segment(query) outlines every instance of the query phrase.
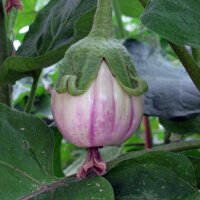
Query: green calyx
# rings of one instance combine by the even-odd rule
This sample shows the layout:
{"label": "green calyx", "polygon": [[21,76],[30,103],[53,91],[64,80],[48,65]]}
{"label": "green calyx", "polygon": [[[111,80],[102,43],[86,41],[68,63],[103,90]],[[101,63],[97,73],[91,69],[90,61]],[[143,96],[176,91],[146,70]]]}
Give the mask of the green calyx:
{"label": "green calyx", "polygon": [[142,94],[147,90],[147,86],[146,82],[137,76],[134,65],[128,52],[123,46],[123,45],[113,38],[112,13],[112,0],[99,0],[96,12],[92,29],[88,36],[79,41],[70,47],[67,51],[63,59],[59,64],[59,74],[55,88],[58,93],[70,92],[69,93],[74,96],[80,95],[87,91],[87,90],[96,78],[102,62],[104,59],[107,64],[113,75],[116,79],[119,84],[127,93],[133,96],[138,96]]}

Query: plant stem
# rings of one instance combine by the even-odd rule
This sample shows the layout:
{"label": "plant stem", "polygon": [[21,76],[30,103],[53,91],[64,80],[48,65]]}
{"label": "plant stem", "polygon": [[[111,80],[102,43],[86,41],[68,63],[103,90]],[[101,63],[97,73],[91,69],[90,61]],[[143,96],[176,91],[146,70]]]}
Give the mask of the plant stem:
{"label": "plant stem", "polygon": [[195,48],[192,48],[192,53],[193,57],[199,66],[200,68],[200,50]]}
{"label": "plant stem", "polygon": [[172,131],[170,131],[166,129],[165,128],[165,133],[164,142],[165,144],[169,144],[170,142],[170,138],[172,133],[170,132]]}
{"label": "plant stem", "polygon": [[31,112],[31,109],[33,105],[35,97],[35,95],[37,88],[38,83],[41,72],[41,70],[39,70],[35,73],[37,74],[33,77],[33,83],[32,85],[30,94],[26,105],[24,111],[28,113]]}
{"label": "plant stem", "polygon": [[114,34],[112,20],[112,0],[98,0],[97,9],[94,18],[94,20],[92,28],[89,34],[89,36],[101,37],[108,38],[112,38]]}
{"label": "plant stem", "polygon": [[198,140],[186,141],[184,141],[172,143],[166,145],[158,146],[152,149],[155,150],[160,150],[164,151],[179,152],[185,151],[187,150],[200,149],[200,139],[196,139]]}
{"label": "plant stem", "polygon": [[[191,79],[198,89],[200,92],[200,65],[199,67],[196,61],[195,63],[195,61],[184,46],[179,46],[169,41],[168,42],[169,44],[174,51],[181,62],[185,68]],[[148,2],[145,0],[140,0],[140,1],[144,8],[146,6]]]}
{"label": "plant stem", "polygon": [[168,41],[169,44],[174,51],[181,62],[185,68],[190,77],[200,92],[200,68],[193,58],[192,57],[188,52],[186,48],[184,46],[180,46],[176,45],[173,43]]}
{"label": "plant stem", "polygon": [[0,103],[2,103],[10,107],[11,107],[11,94],[10,96],[11,92],[11,87],[7,84],[3,84],[1,85],[0,86]]}
{"label": "plant stem", "polygon": [[125,32],[121,16],[122,16],[121,13],[119,4],[118,0],[113,0],[113,4],[114,12],[116,17],[119,30],[119,31],[120,38],[125,38],[126,36],[126,32]]}
{"label": "plant stem", "polygon": [[108,170],[109,170],[115,166],[119,163],[128,159],[131,159],[144,154],[148,152],[156,151],[160,150],[163,151],[178,152],[182,152],[187,150],[200,149],[200,139],[197,140],[189,141],[178,142],[165,145],[158,146],[149,150],[148,149],[140,151],[132,152],[126,154],[119,157],[108,162],[107,165]]}
{"label": "plant stem", "polygon": [[[0,67],[1,67],[4,61],[8,56],[9,55],[8,50],[8,41],[5,22],[5,17],[4,13],[3,4],[2,0],[0,0]],[[6,83],[4,83],[0,85],[0,103],[3,103],[9,106],[11,106],[11,102],[10,93],[11,93],[10,86]]]}
{"label": "plant stem", "polygon": [[151,129],[148,116],[144,116],[143,119],[144,126],[144,130],[145,134],[144,133],[145,147],[147,149],[151,149],[152,147],[152,142]]}
{"label": "plant stem", "polygon": [[8,43],[7,45],[8,40],[6,30],[5,21],[5,17],[4,13],[3,4],[2,0],[0,0],[0,66],[1,66],[3,62],[6,58],[8,55]]}

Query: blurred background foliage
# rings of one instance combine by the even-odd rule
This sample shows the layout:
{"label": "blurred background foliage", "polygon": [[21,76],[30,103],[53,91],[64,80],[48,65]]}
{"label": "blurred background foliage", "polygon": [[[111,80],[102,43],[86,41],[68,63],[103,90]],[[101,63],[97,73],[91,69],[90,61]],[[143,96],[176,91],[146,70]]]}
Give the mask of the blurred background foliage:
{"label": "blurred background foliage", "polygon": [[[74,173],[84,160],[86,151],[75,146],[62,139],[53,122],[51,111],[51,91],[56,79],[58,71],[55,66],[51,66],[42,70],[36,93],[36,97],[34,103],[31,113],[43,119],[51,126],[55,133],[55,140],[57,141],[58,151],[61,151],[60,157],[54,158],[61,161],[62,168],[65,175],[70,175]],[[127,39],[134,39],[155,46],[155,48],[161,48],[164,56],[175,66],[180,67],[180,62],[169,46],[166,40],[143,26],[139,18],[143,10],[143,8],[138,0],[132,0],[131,5],[129,0],[120,0],[119,5],[122,15],[122,19],[124,30],[124,36],[122,37],[120,33],[116,15],[113,15],[113,20],[115,27],[115,36],[123,42]],[[50,0],[23,0],[23,10],[18,12],[18,13],[13,30],[12,40],[14,44],[15,50],[17,50],[21,44],[26,33],[29,29],[30,24],[33,22],[37,14]],[[171,130],[166,129],[162,126],[158,117],[150,116],[149,119],[152,137],[153,146],[160,145],[166,143],[184,140],[189,140],[197,138],[200,138],[200,135],[198,131],[179,131],[175,128]],[[133,135],[131,138],[119,147],[107,147],[101,150],[102,151],[102,155],[107,161],[126,152],[135,151],[144,149],[144,124],[142,123],[139,129]],[[19,110],[24,110],[30,91],[32,83],[32,78],[24,78],[18,81],[17,81],[13,88],[12,99],[12,105]],[[199,165],[200,151],[197,150],[185,153],[193,162],[197,163],[196,169],[200,169]],[[57,176],[63,176],[63,173],[58,170],[55,172]],[[169,125],[165,120],[165,124]],[[59,149],[61,144],[61,150]]]}

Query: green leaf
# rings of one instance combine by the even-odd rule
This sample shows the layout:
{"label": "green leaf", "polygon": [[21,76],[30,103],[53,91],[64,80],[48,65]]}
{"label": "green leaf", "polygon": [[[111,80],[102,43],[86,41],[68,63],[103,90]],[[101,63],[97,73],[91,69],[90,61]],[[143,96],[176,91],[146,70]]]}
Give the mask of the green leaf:
{"label": "green leaf", "polygon": [[0,72],[1,76],[1,82],[6,80],[14,83],[16,80],[26,76],[33,76],[35,70],[42,68],[47,67],[59,61],[64,56],[64,52],[68,49],[68,47],[88,34],[91,28],[94,14],[96,7],[96,1],[92,0],[53,0],[39,12],[34,22],[31,26],[24,39],[23,43],[17,52],[17,56],[13,56],[6,59],[4,63]]}
{"label": "green leaf", "polygon": [[163,118],[159,118],[160,123],[166,128],[164,129],[170,130],[168,131],[180,134],[191,134],[200,133],[200,116],[196,116],[198,117],[193,117],[181,119],[168,120]]}
{"label": "green leaf", "polygon": [[23,3],[23,11],[19,11],[16,18],[14,28],[13,30],[15,34],[15,39],[20,41],[21,42],[22,42],[26,33],[27,32],[19,32],[20,30],[21,29],[27,26],[29,27],[34,21],[36,16],[37,16],[38,11],[42,9],[49,1],[50,0],[42,0],[44,1],[36,0],[23,0],[22,5]]}
{"label": "green leaf", "polygon": [[192,162],[194,170],[195,170],[196,180],[198,188],[200,188],[200,149],[198,150],[192,150],[183,152],[184,155],[188,157],[188,159]]}
{"label": "green leaf", "polygon": [[53,157],[55,153],[54,148],[54,135],[50,128],[46,126],[43,121],[29,114],[15,111],[0,103],[0,175],[1,179],[0,184],[0,194],[1,200],[30,199],[49,199],[51,198],[60,200],[69,199],[75,200],[80,199],[114,199],[112,187],[107,180],[101,177],[93,177],[80,181],[73,177],[60,179],[54,177],[53,168]]}
{"label": "green leaf", "polygon": [[113,171],[110,175],[106,176],[111,183],[114,189],[115,193],[116,200],[118,199],[123,200],[121,199],[148,200],[157,200],[162,199],[171,200],[180,199],[197,200],[199,199],[198,192],[171,171],[166,168],[155,165],[148,164],[150,165],[138,165],[133,167],[129,167],[121,166]]}
{"label": "green leaf", "polygon": [[[126,161],[127,160],[132,160],[132,163],[136,163],[143,164],[143,163],[150,164],[154,164],[165,167],[169,168],[171,170],[175,171],[177,175],[179,175],[183,179],[191,184],[195,186],[196,184],[195,180],[194,171],[190,168],[192,168],[192,164],[185,156],[169,152],[161,151],[150,151],[152,152],[147,152],[143,154],[138,154],[137,156],[136,152],[134,157],[129,156],[131,157],[128,158],[127,156],[126,160],[122,161],[122,159],[119,163],[118,159],[119,158],[115,159],[108,164],[108,169],[111,170],[121,162],[122,163]],[[174,166],[174,163],[176,163],[176,166]],[[132,154],[128,154],[126,155],[130,155]],[[184,162],[184,166],[183,164]]]}
{"label": "green leaf", "polygon": [[62,136],[58,130],[55,126],[51,126],[52,131],[53,129],[54,135],[55,144],[53,162],[54,167],[52,168],[54,168],[54,172],[55,176],[59,177],[63,177],[64,175],[62,171],[61,162],[61,158],[60,154],[61,152],[61,148]]}
{"label": "green leaf", "polygon": [[144,9],[143,8],[139,0],[118,0],[119,2],[120,7],[122,14],[130,17],[139,17],[142,13]]}
{"label": "green leaf", "polygon": [[175,0],[177,1],[171,0],[154,0],[149,3],[146,8],[144,13],[141,18],[142,23],[148,28],[164,37],[165,38],[177,44],[182,45],[188,45],[193,47],[200,48],[200,42],[199,38],[200,32],[200,0]]}
{"label": "green leaf", "polygon": [[0,184],[0,195],[2,200],[16,199],[41,187],[41,186],[51,182],[53,179],[53,160],[54,138],[52,131],[40,120],[28,114],[18,112],[10,109],[2,104],[0,104],[0,171],[0,175],[1,179]]}
{"label": "green leaf", "polygon": [[116,166],[111,169],[104,177],[111,183],[113,187],[116,199],[135,199],[142,200],[144,199],[149,200],[164,199],[168,200],[183,199],[197,200],[200,196],[195,186],[195,178],[193,169],[192,165],[188,159],[184,156],[172,153],[159,151],[150,152],[122,162]]}
{"label": "green leaf", "polygon": [[60,185],[59,187],[52,189],[51,188],[52,192],[46,191],[48,192],[44,192],[34,197],[29,199],[34,200],[47,200],[51,199],[56,200],[90,200],[88,199],[95,200],[101,200],[99,199],[106,200],[114,200],[114,196],[112,187],[111,185],[105,178],[101,177],[91,177],[80,181],[76,181],[78,180],[74,178],[68,178],[67,181],[59,182],[55,183],[55,185]]}
{"label": "green leaf", "polygon": [[[34,22],[30,27],[29,31],[26,35],[24,39],[23,43],[18,50],[17,55],[26,56],[30,57],[31,56],[37,56],[45,54],[50,51],[59,48],[57,47],[62,47],[65,43],[69,44],[71,42],[75,39],[73,36],[77,37],[82,37],[86,35],[90,29],[92,24],[93,18],[90,14],[91,19],[87,22],[80,18],[92,10],[94,14],[96,5],[96,1],[88,0],[57,0],[53,0],[39,12],[37,17]],[[83,26],[80,31],[79,27],[76,27],[76,22],[79,26]],[[80,24],[76,20],[81,20]],[[82,32],[75,33],[77,30]]]}

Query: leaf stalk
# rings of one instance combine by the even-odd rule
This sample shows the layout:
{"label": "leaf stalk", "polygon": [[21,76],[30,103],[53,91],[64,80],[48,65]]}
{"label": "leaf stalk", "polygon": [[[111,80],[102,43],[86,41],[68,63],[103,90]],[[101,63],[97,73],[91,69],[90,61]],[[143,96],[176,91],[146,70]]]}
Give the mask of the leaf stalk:
{"label": "leaf stalk", "polygon": [[28,113],[30,113],[34,102],[37,88],[39,79],[40,78],[41,70],[37,70],[39,71],[36,71],[36,74],[33,78],[33,83],[32,85],[30,94],[26,105],[24,111]]}

